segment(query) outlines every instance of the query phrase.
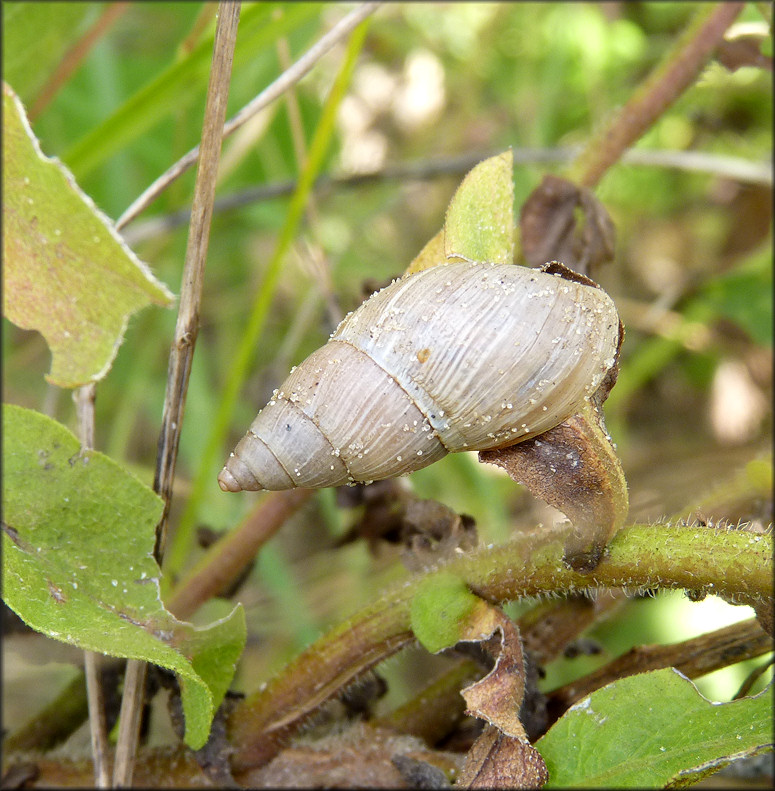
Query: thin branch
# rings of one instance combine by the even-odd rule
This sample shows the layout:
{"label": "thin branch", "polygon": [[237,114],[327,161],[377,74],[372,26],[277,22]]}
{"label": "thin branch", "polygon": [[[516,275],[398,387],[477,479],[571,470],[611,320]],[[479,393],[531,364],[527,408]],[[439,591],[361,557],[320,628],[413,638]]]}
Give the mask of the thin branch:
{"label": "thin branch", "polygon": [[725,32],[743,9],[744,3],[726,2],[700,8],[687,29],[669,53],[633,95],[628,102],[606,127],[589,141],[584,151],[571,168],[571,178],[582,186],[593,188],[606,172],[621,156],[680,96],[693,83],[711,55],[721,41]]}
{"label": "thin branch", "polygon": [[[192,213],[175,335],[171,349],[161,431],[159,441],[154,489],[164,500],[164,510],[157,532],[157,560],[163,555],[173,481],[192,359],[199,328],[199,312],[222,137],[241,3],[223,0],[220,4],[214,46],[213,58],[204,117],[199,163],[193,197]],[[136,660],[128,661],[113,781],[115,786],[130,786],[132,777],[144,694],[145,664]],[[126,687],[131,681],[131,690]]]}
{"label": "thin branch", "polygon": [[253,512],[235,529],[215,543],[175,589],[167,601],[167,609],[177,617],[183,619],[190,617],[207,600],[222,593],[253,561],[258,551],[287,520],[290,516],[308,500],[314,492],[308,489],[296,489],[280,492],[269,492]]}
{"label": "thin branch", "polygon": [[[96,788],[108,788],[110,784],[108,757],[109,753],[105,709],[101,675],[101,655],[91,651],[84,651],[85,674],[92,752],[94,767],[94,780]],[[76,406],[77,419],[82,449],[93,449],[95,438],[95,409],[96,387],[93,383],[77,389],[73,395]]]}
{"label": "thin branch", "polygon": [[119,730],[116,746],[113,776],[113,788],[131,787],[136,753],[139,738],[140,720],[144,701],[147,666],[145,662],[140,660],[127,660],[119,719]]}
{"label": "thin branch", "polygon": [[106,5],[100,16],[92,26],[65,54],[60,63],[44,86],[40,90],[28,114],[30,120],[34,120],[39,116],[52,100],[56,94],[85,59],[99,39],[130,6],[130,2],[115,2]]}
{"label": "thin branch", "polygon": [[[378,8],[381,2],[366,2],[358,6],[321,38],[285,72],[237,113],[223,128],[223,138],[227,137],[257,113],[280,96],[306,74],[324,54]],[[132,203],[116,222],[116,227],[120,230],[152,203],[169,185],[189,169],[198,160],[200,147],[196,146],[158,178]]]}
{"label": "thin branch", "polygon": [[[759,678],[764,675],[767,671],[775,662],[775,655],[771,657],[753,670],[745,680],[736,694],[733,699],[737,700],[748,695],[753,686]],[[773,648],[772,643],[769,648]]]}
{"label": "thin branch", "polygon": [[594,691],[620,678],[661,668],[674,667],[689,678],[696,678],[740,661],[759,656],[772,650],[772,640],[762,629],[755,617],[701,636],[675,644],[638,646],[595,671],[549,693],[550,706],[554,717],[558,717],[571,706]]}
{"label": "thin branch", "polygon": [[[772,162],[755,162],[741,158],[695,151],[628,149],[621,158],[622,164],[645,167],[661,167],[708,174],[741,182],[770,187],[774,183]],[[374,172],[343,176],[324,174],[315,182],[315,193],[333,189],[353,188],[391,181],[419,181],[464,174],[481,161],[500,152],[494,151],[480,151],[452,157],[443,157],[393,165]],[[216,200],[216,213],[292,194],[296,187],[296,181],[288,180],[248,188]],[[130,246],[170,231],[188,222],[191,210],[184,209],[133,224],[122,234]],[[512,149],[515,164],[563,163],[572,161],[582,150],[577,147],[563,148],[534,148]]]}

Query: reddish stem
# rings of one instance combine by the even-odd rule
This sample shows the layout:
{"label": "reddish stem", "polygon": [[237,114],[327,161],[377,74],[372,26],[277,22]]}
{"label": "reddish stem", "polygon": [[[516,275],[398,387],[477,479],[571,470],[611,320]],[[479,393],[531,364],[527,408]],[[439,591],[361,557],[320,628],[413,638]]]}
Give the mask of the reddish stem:
{"label": "reddish stem", "polygon": [[699,10],[693,21],[668,55],[640,87],[608,126],[591,140],[572,168],[575,179],[581,186],[594,187],[606,172],[622,155],[665,111],[692,84],[711,55],[720,43],[725,32],[743,9],[745,3],[727,2]]}

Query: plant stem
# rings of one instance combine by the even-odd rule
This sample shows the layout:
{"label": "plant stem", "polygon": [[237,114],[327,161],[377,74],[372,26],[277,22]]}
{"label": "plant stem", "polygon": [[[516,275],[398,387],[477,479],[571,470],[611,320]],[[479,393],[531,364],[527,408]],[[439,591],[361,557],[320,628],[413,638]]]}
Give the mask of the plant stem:
{"label": "plant stem", "polygon": [[623,108],[603,130],[592,138],[581,155],[572,166],[570,178],[581,186],[594,187],[610,167],[617,162],[625,150],[637,140],[694,81],[721,40],[725,32],[742,10],[745,3],[727,2],[700,7],[686,30],[666,57],[642,84]]}
{"label": "plant stem", "polygon": [[201,605],[227,588],[254,559],[261,546],[283,525],[288,518],[312,496],[314,490],[304,489],[269,493],[238,527],[216,542],[173,591],[166,604],[168,610],[181,620],[190,617]]}
{"label": "plant stem", "polygon": [[159,528],[157,557],[164,556],[166,528],[190,371],[198,332],[202,291],[222,139],[221,135],[226,108],[240,8],[240,3],[221,2],[202,134],[201,153],[193,197],[191,221],[185,260],[175,335],[171,348],[164,408],[158,450],[154,490],[162,496],[166,506]]}
{"label": "plant stem", "polygon": [[413,641],[409,617],[410,603],[420,581],[443,572],[457,574],[482,598],[495,602],[545,594],[559,594],[586,591],[596,588],[679,588],[712,592],[742,603],[754,603],[772,596],[772,536],[723,528],[689,527],[663,523],[654,525],[633,525],[622,529],[609,544],[605,558],[586,576],[570,569],[562,562],[564,531],[525,534],[505,545],[486,547],[457,558],[438,568],[403,582],[309,647],[261,690],[248,697],[233,713],[230,722],[231,739],[236,751],[232,763],[235,773],[268,761],[314,709],[362,673]]}
{"label": "plant stem", "polygon": [[[220,2],[214,46],[212,65],[205,109],[199,161],[192,205],[192,213],[174,341],[171,347],[164,407],[159,441],[154,489],[164,499],[164,510],[157,532],[156,556],[159,561],[164,553],[167,522],[187,389],[194,349],[199,327],[199,316],[204,268],[207,253],[223,127],[241,4],[241,2]],[[145,686],[145,663],[132,659],[127,664],[113,779],[114,786],[123,787],[131,785]]]}
{"label": "plant stem", "polygon": [[763,631],[756,618],[753,618],[677,644],[638,646],[594,672],[587,675],[549,693],[553,717],[559,717],[568,708],[592,692],[622,677],[667,667],[674,667],[690,678],[696,678],[734,663],[755,657],[772,650],[772,639]]}

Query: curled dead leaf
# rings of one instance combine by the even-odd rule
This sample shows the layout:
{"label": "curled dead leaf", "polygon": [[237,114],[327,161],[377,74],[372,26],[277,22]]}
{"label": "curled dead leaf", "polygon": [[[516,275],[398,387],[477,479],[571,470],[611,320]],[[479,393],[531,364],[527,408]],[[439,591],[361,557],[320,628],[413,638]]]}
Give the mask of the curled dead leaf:
{"label": "curled dead leaf", "polygon": [[463,788],[520,789],[541,788],[548,779],[548,770],[539,752],[527,742],[506,735],[493,726],[486,726],[484,731],[474,744],[469,752],[457,785]]}
{"label": "curled dead leaf", "polygon": [[519,714],[525,696],[526,676],[525,661],[518,626],[499,609],[481,600],[461,631],[461,639],[480,642],[485,649],[496,657],[494,667],[484,678],[462,690],[470,714],[485,720],[487,725],[468,753],[458,785],[469,788],[540,788],[548,778],[548,772],[541,756],[529,742]]}
{"label": "curled dead leaf", "polygon": [[[521,207],[520,222],[522,248],[526,262],[531,266],[538,266],[548,261],[559,260],[575,271],[590,274],[597,267],[612,260],[614,254],[615,232],[613,223],[606,209],[590,190],[580,187],[568,180],[548,174]],[[583,219],[583,224],[579,227],[579,219]]]}

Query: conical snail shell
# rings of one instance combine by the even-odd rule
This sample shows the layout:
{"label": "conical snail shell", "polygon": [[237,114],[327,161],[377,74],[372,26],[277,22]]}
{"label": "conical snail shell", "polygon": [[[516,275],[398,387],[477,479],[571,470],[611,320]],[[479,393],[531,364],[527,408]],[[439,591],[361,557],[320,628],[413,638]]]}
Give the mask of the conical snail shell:
{"label": "conical snail shell", "polygon": [[223,491],[328,487],[393,477],[425,467],[449,452],[498,448],[541,434],[574,414],[595,391],[616,359],[620,322],[613,302],[602,289],[537,270],[509,264],[454,263],[437,266],[400,279],[378,292],[343,320],[328,342],[295,368],[256,418],[218,477]]}

